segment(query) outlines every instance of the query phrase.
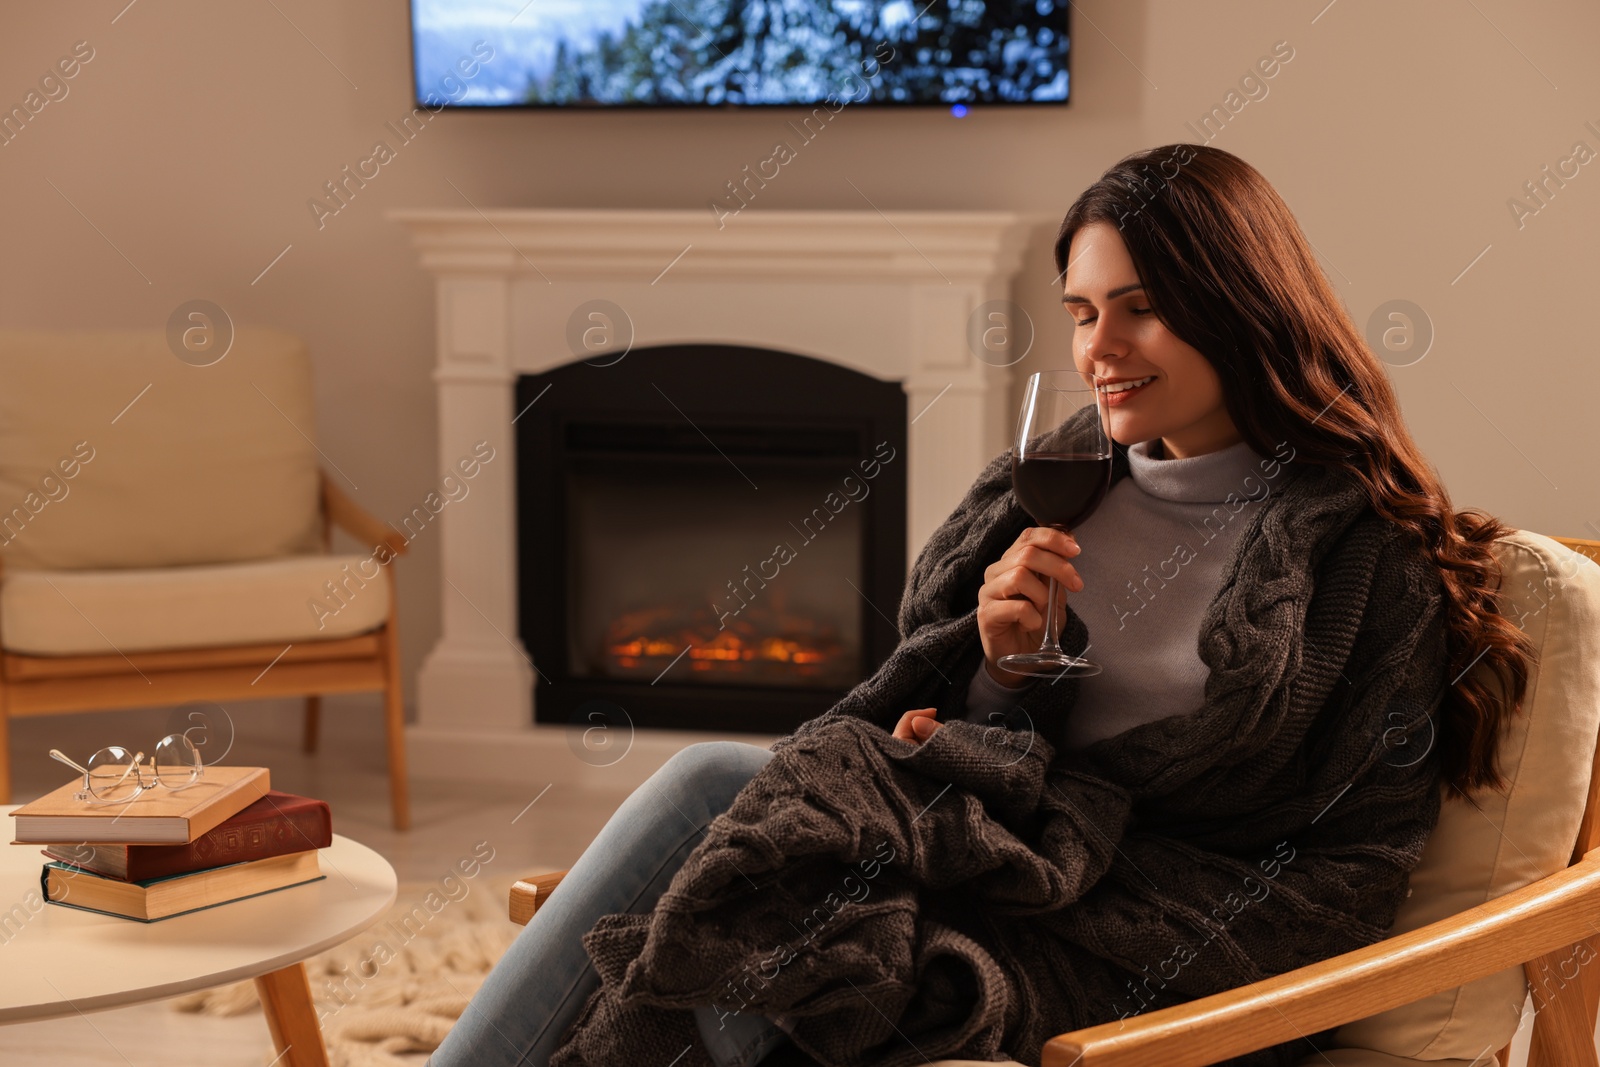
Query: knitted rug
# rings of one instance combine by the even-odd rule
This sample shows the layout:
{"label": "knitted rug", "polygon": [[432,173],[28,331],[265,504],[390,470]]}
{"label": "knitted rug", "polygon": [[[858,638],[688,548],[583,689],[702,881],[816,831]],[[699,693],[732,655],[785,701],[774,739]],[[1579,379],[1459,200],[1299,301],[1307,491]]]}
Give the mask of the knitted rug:
{"label": "knitted rug", "polygon": [[[401,883],[395,904],[378,923],[353,940],[305,961],[314,1004],[321,1020],[331,1067],[418,1067],[452,1027],[493,966],[522,929],[507,918],[507,894],[513,878],[483,879],[467,884],[471,891],[457,900],[446,900],[436,882]],[[260,1009],[253,981],[245,981],[175,998],[171,1003],[177,1011],[231,1017]],[[265,1036],[262,1064],[271,1063],[276,1055]],[[435,912],[424,906],[431,896]]]}

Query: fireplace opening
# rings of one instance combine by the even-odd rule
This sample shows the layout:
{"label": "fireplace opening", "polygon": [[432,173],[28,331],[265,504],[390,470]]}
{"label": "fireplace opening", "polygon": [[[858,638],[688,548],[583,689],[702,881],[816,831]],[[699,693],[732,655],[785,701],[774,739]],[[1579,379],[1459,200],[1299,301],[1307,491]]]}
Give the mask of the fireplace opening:
{"label": "fireplace opening", "polygon": [[[811,513],[834,487],[828,473],[760,469],[759,504],[741,499],[748,494],[707,492],[705,471],[687,464],[598,465],[588,458],[574,464],[568,490],[568,527],[572,561],[568,596],[575,609],[567,664],[576,676],[656,680],[681,653],[688,677],[705,684],[755,683],[831,689],[852,685],[861,669],[861,620],[857,595],[835,575],[855,576],[863,538],[859,510],[846,507],[820,527]],[[639,554],[641,516],[648,516],[650,555]],[[787,516],[805,517],[804,529]]]}
{"label": "fireplace opening", "polygon": [[782,733],[824,710],[883,662],[898,639],[892,623],[905,574],[905,399],[901,387],[819,360],[768,350],[716,344],[638,349],[609,367],[575,363],[518,381],[519,610],[523,635],[541,675],[535,684],[535,721]]}

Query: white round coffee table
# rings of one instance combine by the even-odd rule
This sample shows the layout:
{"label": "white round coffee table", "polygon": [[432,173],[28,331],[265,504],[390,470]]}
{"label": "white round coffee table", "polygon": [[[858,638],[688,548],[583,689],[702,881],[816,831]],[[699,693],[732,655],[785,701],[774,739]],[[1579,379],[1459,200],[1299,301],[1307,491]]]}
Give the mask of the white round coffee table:
{"label": "white round coffee table", "polygon": [[[46,903],[40,883],[40,845],[0,845],[0,1024],[69,1016],[166,998],[246,979],[255,979],[282,1067],[326,1067],[327,1059],[302,960],[348,940],[375,923],[397,898],[396,873],[382,855],[339,835],[318,857],[324,880],[148,924]],[[0,826],[9,841],[15,828],[8,817]],[[8,815],[15,805],[4,805],[0,813]]]}

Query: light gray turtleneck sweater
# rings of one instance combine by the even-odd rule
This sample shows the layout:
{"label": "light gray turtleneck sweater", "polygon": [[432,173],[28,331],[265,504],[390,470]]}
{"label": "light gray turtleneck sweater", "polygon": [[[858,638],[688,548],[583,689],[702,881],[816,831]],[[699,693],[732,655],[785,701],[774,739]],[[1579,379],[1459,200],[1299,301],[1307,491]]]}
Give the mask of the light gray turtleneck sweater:
{"label": "light gray turtleneck sweater", "polygon": [[[1084,620],[1091,641],[1086,656],[1103,668],[1100,674],[1081,679],[1079,695],[1062,735],[1066,747],[1080,748],[1145,722],[1194,711],[1202,705],[1208,671],[1197,653],[1202,617],[1220,589],[1223,565],[1244,526],[1275,487],[1282,466],[1257,454],[1246,441],[1195,458],[1165,459],[1159,438],[1128,447],[1129,476],[1116,482],[1097,511],[1074,531],[1082,551],[1072,562],[1085,586],[1081,592],[1067,593],[1072,610]],[[968,690],[965,720],[988,723],[990,714],[1007,710],[1019,689],[1008,689],[992,679],[981,660]],[[1050,683],[1031,679],[1025,686]]]}

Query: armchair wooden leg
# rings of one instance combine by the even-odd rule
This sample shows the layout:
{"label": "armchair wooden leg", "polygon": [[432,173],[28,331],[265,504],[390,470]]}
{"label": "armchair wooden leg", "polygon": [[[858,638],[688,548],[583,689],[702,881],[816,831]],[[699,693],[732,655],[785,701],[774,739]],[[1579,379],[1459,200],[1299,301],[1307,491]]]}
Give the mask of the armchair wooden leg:
{"label": "armchair wooden leg", "polygon": [[385,634],[386,685],[384,695],[388,764],[393,824],[396,830],[408,830],[410,822],[404,727],[404,704],[399,659],[399,651],[393,606]]}
{"label": "armchair wooden leg", "polygon": [[[0,804],[10,803],[12,799],[12,788],[9,737],[9,693],[3,678],[4,664],[0,661]],[[0,560],[0,570],[3,570],[3,560]],[[0,659],[4,658],[4,653],[0,651]]]}
{"label": "armchair wooden leg", "polygon": [[320,695],[310,695],[305,698],[305,705],[303,739],[303,751],[308,754],[315,753],[318,744],[320,719]]}
{"label": "armchair wooden leg", "polygon": [[1594,1034],[1597,1007],[1600,1003],[1600,976],[1595,973],[1600,966],[1600,934],[1547,954],[1524,965],[1530,987],[1535,1014],[1527,1067],[1599,1067]]}
{"label": "armchair wooden leg", "polygon": [[4,702],[4,693],[0,690],[0,803],[10,803],[12,787],[9,742],[9,714]]}
{"label": "armchair wooden leg", "polygon": [[289,1067],[328,1067],[329,1063],[317,1015],[311,997],[308,978],[303,962],[256,978],[255,982],[278,1056],[274,1063]]}

